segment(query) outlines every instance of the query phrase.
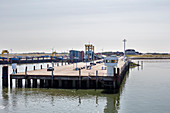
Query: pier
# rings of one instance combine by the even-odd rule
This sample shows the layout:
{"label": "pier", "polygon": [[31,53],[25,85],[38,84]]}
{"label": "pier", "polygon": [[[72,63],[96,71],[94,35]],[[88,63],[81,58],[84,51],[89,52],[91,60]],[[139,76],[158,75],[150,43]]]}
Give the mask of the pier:
{"label": "pier", "polygon": [[[120,57],[119,60],[117,67],[114,68],[114,75],[112,76],[107,76],[107,71],[102,60],[98,60],[93,63],[87,62],[89,63],[83,62],[76,63],[70,64],[66,63],[62,66],[58,66],[54,67],[54,71],[47,71],[47,68],[42,69],[42,68],[37,70],[35,69],[32,71],[27,71],[27,67],[25,68],[25,72],[13,74],[10,74],[10,85],[11,89],[14,86],[20,88],[24,87],[27,88],[54,88],[73,89],[109,89],[114,90],[119,89],[119,88],[124,77],[126,72],[129,70],[129,61],[124,62],[122,57]],[[85,69],[87,65],[88,69]],[[77,64],[77,69],[76,67]]]}

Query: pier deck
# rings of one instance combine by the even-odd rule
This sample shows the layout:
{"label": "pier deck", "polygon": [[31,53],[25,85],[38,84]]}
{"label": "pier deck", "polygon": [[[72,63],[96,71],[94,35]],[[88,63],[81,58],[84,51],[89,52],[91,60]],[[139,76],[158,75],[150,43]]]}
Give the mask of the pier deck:
{"label": "pier deck", "polygon": [[[67,65],[54,67],[53,75],[56,76],[79,76],[79,71],[72,70],[76,68],[76,63],[73,64]],[[81,69],[81,76],[96,76],[96,69],[98,72],[98,76],[107,76],[107,70],[102,70],[102,67],[106,67],[104,65],[104,63],[99,63],[101,64],[97,64],[93,66],[92,67],[90,70],[85,69]],[[51,76],[52,74],[52,72],[51,71],[47,71],[47,68],[43,68],[45,69],[40,69],[32,71],[28,71],[27,74],[27,76],[32,75],[36,75],[43,76],[43,75],[47,76]],[[124,63],[122,59],[122,58],[123,57],[119,58],[119,62],[117,68],[119,68],[123,67]],[[79,62],[78,64],[77,62],[77,67],[79,68],[84,67],[86,66],[86,62]],[[13,76],[24,75],[25,77],[25,72],[20,72],[22,73],[18,73],[14,75],[11,76]],[[90,64],[88,61],[87,65],[89,66]],[[95,62],[97,62],[96,60]]]}

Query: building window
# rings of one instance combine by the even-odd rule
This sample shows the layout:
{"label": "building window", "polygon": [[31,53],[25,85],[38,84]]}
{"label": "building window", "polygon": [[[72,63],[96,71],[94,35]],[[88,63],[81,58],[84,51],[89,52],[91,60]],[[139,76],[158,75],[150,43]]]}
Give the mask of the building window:
{"label": "building window", "polygon": [[111,60],[111,63],[115,63],[115,60]]}
{"label": "building window", "polygon": [[109,60],[106,60],[106,63],[109,63]]}

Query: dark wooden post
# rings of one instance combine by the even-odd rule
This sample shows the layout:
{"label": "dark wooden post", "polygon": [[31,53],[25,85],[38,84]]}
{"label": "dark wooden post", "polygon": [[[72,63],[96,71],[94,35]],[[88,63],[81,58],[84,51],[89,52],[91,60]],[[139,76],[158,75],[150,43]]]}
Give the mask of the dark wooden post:
{"label": "dark wooden post", "polygon": [[41,68],[42,70],[42,66],[41,64]]}
{"label": "dark wooden post", "polygon": [[116,68],[115,67],[113,68],[114,74],[113,76],[116,76]]}
{"label": "dark wooden post", "polygon": [[44,79],[40,79],[40,88],[44,88]]}
{"label": "dark wooden post", "polygon": [[10,75],[10,88],[12,88],[12,77]]}
{"label": "dark wooden post", "polygon": [[18,88],[22,88],[22,79],[18,79]]}
{"label": "dark wooden post", "polygon": [[33,88],[37,88],[37,79],[33,79]]}
{"label": "dark wooden post", "polygon": [[81,69],[79,69],[79,88],[81,88]]}
{"label": "dark wooden post", "polygon": [[96,72],[96,90],[98,87],[98,69]]}
{"label": "dark wooden post", "polygon": [[49,66],[49,64],[47,64],[47,69]]}
{"label": "dark wooden post", "polygon": [[117,76],[121,75],[120,74],[120,70],[121,69],[117,68]]}
{"label": "dark wooden post", "polygon": [[62,80],[59,80],[58,83],[59,83],[58,86],[60,88],[62,88]]}
{"label": "dark wooden post", "polygon": [[27,66],[25,69],[25,76],[27,76]]}
{"label": "dark wooden post", "polygon": [[2,69],[2,86],[4,87],[8,87],[8,66],[3,66]]}
{"label": "dark wooden post", "polygon": [[53,89],[54,83],[54,74],[52,69],[52,77],[51,86]]}
{"label": "dark wooden post", "polygon": [[35,70],[35,65],[33,69]]}
{"label": "dark wooden post", "polygon": [[75,89],[76,87],[76,81],[74,80],[72,80],[72,88]]}

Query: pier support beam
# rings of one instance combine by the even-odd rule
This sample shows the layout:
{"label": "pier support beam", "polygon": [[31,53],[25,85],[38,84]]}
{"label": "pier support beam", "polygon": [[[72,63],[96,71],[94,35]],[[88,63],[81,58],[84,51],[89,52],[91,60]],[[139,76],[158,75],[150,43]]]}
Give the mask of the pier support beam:
{"label": "pier support beam", "polygon": [[15,79],[15,87],[18,88],[18,79]]}
{"label": "pier support beam", "polygon": [[40,88],[44,88],[44,79],[40,79]]}
{"label": "pier support beam", "polygon": [[75,89],[76,87],[76,81],[74,80],[72,80],[72,88]]}
{"label": "pier support beam", "polygon": [[79,69],[79,88],[81,88],[81,69]]}
{"label": "pier support beam", "polygon": [[8,87],[8,66],[3,66],[2,69],[2,86],[4,87]]}
{"label": "pier support beam", "polygon": [[98,87],[98,71],[96,71],[96,90]]}
{"label": "pier support beam", "polygon": [[31,80],[29,79],[25,79],[25,88],[30,88],[31,86]]}
{"label": "pier support beam", "polygon": [[22,79],[18,79],[18,88],[22,88]]}
{"label": "pier support beam", "polygon": [[37,88],[37,79],[33,79],[33,88]]}
{"label": "pier support beam", "polygon": [[12,79],[10,75],[10,88],[12,88]]}
{"label": "pier support beam", "polygon": [[89,80],[89,78],[86,82],[86,86],[88,90],[90,87],[89,82],[90,84]]}
{"label": "pier support beam", "polygon": [[49,88],[49,80],[45,80],[45,88]]}
{"label": "pier support beam", "polygon": [[58,87],[61,88],[62,88],[62,80],[59,80],[58,84],[59,82]]}

